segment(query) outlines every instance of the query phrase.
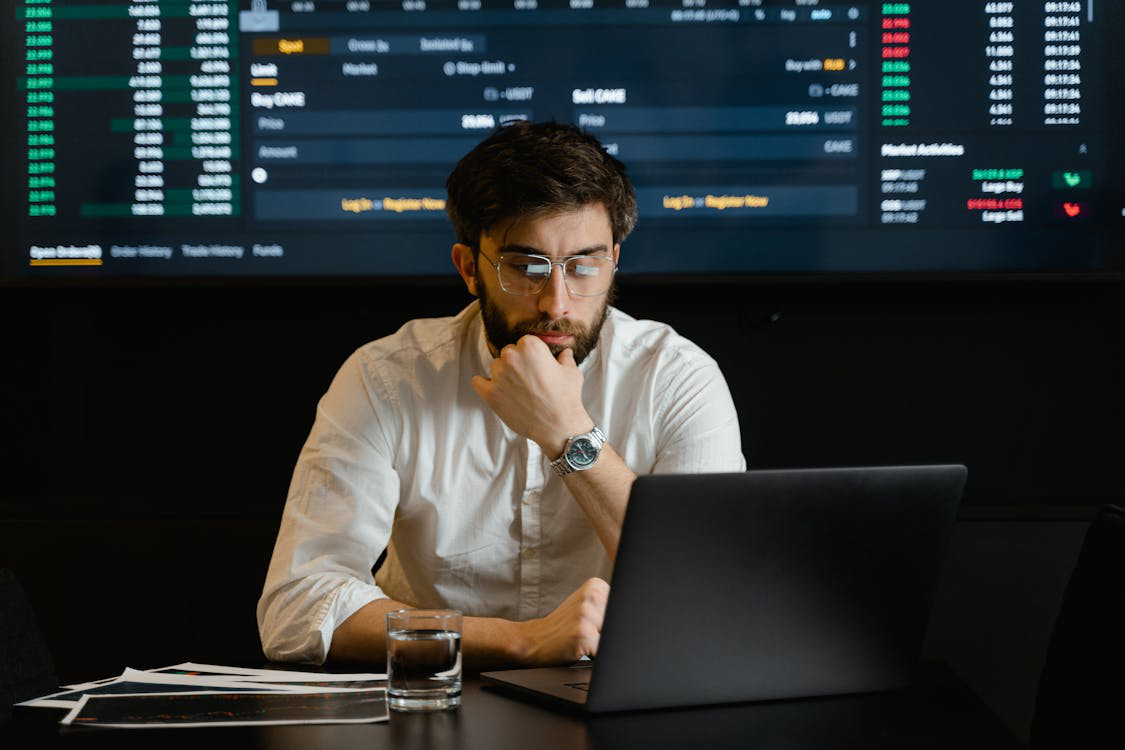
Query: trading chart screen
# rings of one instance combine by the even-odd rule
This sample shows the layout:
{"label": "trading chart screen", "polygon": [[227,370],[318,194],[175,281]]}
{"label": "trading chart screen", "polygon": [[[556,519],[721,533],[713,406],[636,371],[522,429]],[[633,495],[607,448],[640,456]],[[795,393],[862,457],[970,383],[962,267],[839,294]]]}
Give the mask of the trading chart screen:
{"label": "trading chart screen", "polygon": [[3,278],[227,276],[385,276],[447,274],[453,233],[445,217],[445,179],[458,159],[496,128],[515,120],[570,121],[591,133],[626,164],[637,189],[640,221],[622,254],[622,272],[650,275],[875,272],[1080,272],[1125,270],[1125,212],[1122,75],[1125,10],[1108,0],[944,0],[836,3],[813,0],[278,0],[18,0],[5,4],[2,111],[4,236],[0,248]]}

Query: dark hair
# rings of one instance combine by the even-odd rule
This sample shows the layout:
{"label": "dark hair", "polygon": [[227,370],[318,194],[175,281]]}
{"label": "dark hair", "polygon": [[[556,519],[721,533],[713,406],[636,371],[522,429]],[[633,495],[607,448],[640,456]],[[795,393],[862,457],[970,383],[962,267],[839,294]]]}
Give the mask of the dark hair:
{"label": "dark hair", "polygon": [[447,213],[455,229],[458,241],[477,249],[481,234],[503,221],[519,217],[540,216],[599,203],[607,208],[615,244],[624,241],[636,223],[637,207],[633,187],[621,162],[607,153],[596,138],[571,125],[552,122],[534,123],[519,121],[501,127],[462,158],[447,179]]}

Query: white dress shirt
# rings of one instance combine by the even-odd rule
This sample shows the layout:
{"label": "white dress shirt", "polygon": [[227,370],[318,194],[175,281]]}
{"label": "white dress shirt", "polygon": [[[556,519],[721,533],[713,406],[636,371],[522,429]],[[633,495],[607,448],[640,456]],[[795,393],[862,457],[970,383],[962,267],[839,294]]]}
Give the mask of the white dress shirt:
{"label": "white dress shirt", "polygon": [[[580,507],[537,444],[512,432],[477,395],[469,383],[475,374],[488,377],[491,359],[476,301],[452,318],[413,320],[392,335],[363,346],[346,361],[318,405],[315,423],[297,462],[257,615],[264,652],[269,659],[323,663],[336,627],[368,602],[387,597],[413,606],[455,608],[470,616],[490,616],[522,621],[547,615],[592,575],[609,580],[612,567],[605,550]],[[634,319],[611,307],[596,348],[580,366],[584,378],[582,403],[634,474],[744,471],[736,412],[725,381],[712,357],[664,324]],[[385,548],[389,555],[374,578],[371,568]]]}

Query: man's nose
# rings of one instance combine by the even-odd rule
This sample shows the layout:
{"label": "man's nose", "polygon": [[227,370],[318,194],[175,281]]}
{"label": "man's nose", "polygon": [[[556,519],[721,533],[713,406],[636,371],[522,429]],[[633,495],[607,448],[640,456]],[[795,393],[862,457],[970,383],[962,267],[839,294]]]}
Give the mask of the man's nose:
{"label": "man's nose", "polygon": [[571,300],[569,291],[566,286],[564,272],[562,266],[552,266],[551,273],[539,295],[538,302],[538,309],[553,320],[565,317],[568,312]]}

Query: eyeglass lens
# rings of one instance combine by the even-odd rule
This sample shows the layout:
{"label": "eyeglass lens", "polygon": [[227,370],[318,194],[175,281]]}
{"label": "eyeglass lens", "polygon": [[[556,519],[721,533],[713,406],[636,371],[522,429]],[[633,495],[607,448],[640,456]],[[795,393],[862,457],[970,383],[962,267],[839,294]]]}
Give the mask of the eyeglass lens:
{"label": "eyeglass lens", "polygon": [[[504,291],[514,294],[535,294],[542,290],[550,276],[553,264],[547,257],[517,254],[501,256],[499,269],[501,285]],[[612,279],[614,268],[612,259],[604,256],[573,256],[560,263],[564,267],[566,287],[573,294],[580,296],[594,296],[605,293],[608,289]]]}

